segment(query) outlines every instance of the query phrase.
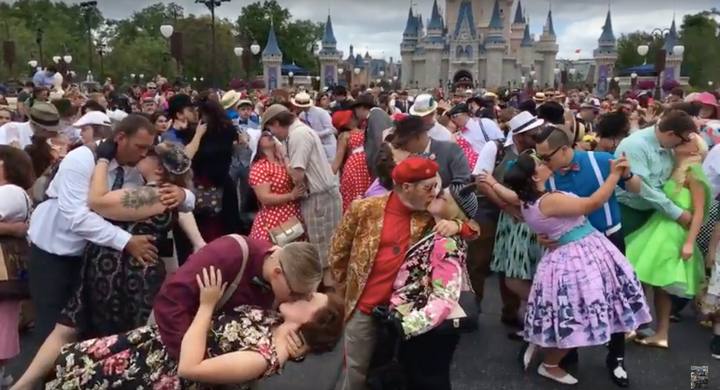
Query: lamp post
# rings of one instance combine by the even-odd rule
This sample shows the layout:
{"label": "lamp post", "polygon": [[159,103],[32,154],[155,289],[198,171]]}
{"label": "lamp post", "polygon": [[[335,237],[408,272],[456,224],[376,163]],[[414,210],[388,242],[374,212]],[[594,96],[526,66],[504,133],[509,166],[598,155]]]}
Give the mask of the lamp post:
{"label": "lamp post", "polygon": [[37,71],[38,63],[36,60],[29,60],[27,64],[30,68],[31,72],[30,70],[29,76],[32,78],[35,72]]}
{"label": "lamp post", "polygon": [[637,82],[638,74],[634,72],[631,75],[631,86],[632,90],[636,90],[635,89]]}
{"label": "lamp post", "polygon": [[209,10],[211,14],[211,28],[212,50],[211,66],[212,72],[212,86],[214,87],[216,84],[216,46],[215,23],[215,9],[225,2],[229,2],[231,0],[195,0],[195,4],[196,3],[204,4]]}
{"label": "lamp post", "polygon": [[355,76],[359,75],[359,74],[361,71],[361,69],[357,67],[356,66],[353,70],[354,75],[357,75]]}
{"label": "lamp post", "polygon": [[96,42],[96,50],[99,56],[100,64],[100,74],[101,80],[104,76],[104,55],[108,52],[108,48],[106,44],[101,42]]}
{"label": "lamp post", "polygon": [[714,83],[713,81],[708,81],[708,84],[709,86],[711,90]]}
{"label": "lamp post", "polygon": [[39,63],[42,68],[44,62],[43,55],[43,38],[44,32],[42,28],[38,28],[36,31],[36,44],[38,45],[39,55]]}
{"label": "lamp post", "polygon": [[67,48],[64,44],[62,45],[64,54],[63,56],[57,55],[52,58],[54,63],[60,66],[60,73],[67,77],[68,67],[72,61],[73,57],[68,54]]}
{"label": "lamp post", "polygon": [[92,56],[93,58],[92,49],[93,42],[92,35],[92,28],[91,30],[93,11],[97,10],[97,1],[86,1],[80,3],[80,8],[82,12],[86,27],[86,31],[88,51],[88,72],[91,73],[92,69]]}
{"label": "lamp post", "polygon": [[558,89],[559,84],[558,81],[558,77],[561,71],[558,67],[554,68],[554,88],[557,89]]}
{"label": "lamp post", "polygon": [[347,75],[344,77],[342,77],[342,76],[344,72],[344,68],[340,67],[337,70],[339,76],[338,79],[338,83],[340,84],[344,81],[346,85],[347,83]]}
{"label": "lamp post", "polygon": [[260,46],[250,30],[246,26],[243,30],[244,34],[244,38],[241,38],[240,45],[234,48],[234,52],[237,57],[241,59],[243,68],[244,68],[246,75],[245,77],[248,83],[250,82],[251,74],[254,63],[254,56],[260,53]]}
{"label": "lamp post", "polygon": [[293,82],[294,72],[290,71],[287,75],[288,75],[288,82],[290,87],[294,86],[293,85]]}
{"label": "lamp post", "polygon": [[[684,52],[684,45],[676,45],[671,49],[671,53],[668,53],[664,47],[665,43],[670,31],[669,29],[663,29],[657,28],[652,30],[649,35],[652,40],[659,39],[663,45],[663,47],[658,53],[655,63],[655,72],[657,73],[655,87],[655,94],[654,98],[659,101],[662,97],[661,88],[662,78],[662,74],[665,70],[665,60],[667,55],[670,54],[682,56]],[[649,44],[644,45],[639,45],[637,48],[637,53],[643,57],[647,55],[650,49]]]}
{"label": "lamp post", "polygon": [[[172,49],[172,43],[170,40],[174,33],[174,26],[169,24],[164,25],[160,26],[160,31],[163,37],[168,40],[168,49],[171,56],[173,56]],[[176,62],[177,75],[180,76],[181,74],[181,62],[179,58],[175,58]]]}
{"label": "lamp post", "polygon": [[320,82],[321,78],[318,74],[318,76],[315,76],[316,86],[317,84],[316,90],[319,91],[320,89]]}

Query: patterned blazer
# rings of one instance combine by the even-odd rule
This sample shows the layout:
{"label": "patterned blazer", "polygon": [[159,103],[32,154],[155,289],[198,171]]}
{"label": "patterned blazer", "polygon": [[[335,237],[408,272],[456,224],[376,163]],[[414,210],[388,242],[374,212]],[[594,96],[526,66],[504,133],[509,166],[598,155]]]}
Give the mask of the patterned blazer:
{"label": "patterned blazer", "polygon": [[[383,227],[384,213],[390,194],[382,195],[354,201],[343,217],[342,221],[333,238],[328,261],[332,268],[334,278],[338,282],[340,291],[345,295],[345,321],[350,318],[362,293],[376,256]],[[420,211],[412,214],[410,246],[422,239],[424,232],[435,222],[428,212]]]}

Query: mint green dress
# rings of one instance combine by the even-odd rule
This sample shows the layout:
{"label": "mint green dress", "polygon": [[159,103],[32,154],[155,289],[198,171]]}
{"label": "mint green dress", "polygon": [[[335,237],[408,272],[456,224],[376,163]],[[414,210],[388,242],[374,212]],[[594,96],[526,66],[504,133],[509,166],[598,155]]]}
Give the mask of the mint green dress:
{"label": "mint green dress", "polygon": [[[626,256],[634,268],[639,280],[645,284],[664,288],[669,294],[690,299],[696,295],[700,284],[705,279],[704,262],[699,247],[695,243],[695,250],[691,258],[684,261],[681,256],[682,247],[687,239],[688,231],[676,221],[670,219],[661,212],[655,212],[641,228],[626,237]],[[663,187],[663,192],[677,205],[685,210],[692,211],[692,202],[690,190],[684,187],[678,188],[678,183],[670,179]],[[704,217],[707,218],[712,200],[711,190],[707,178],[698,163],[688,167],[688,174],[700,182],[705,190],[705,204]]]}

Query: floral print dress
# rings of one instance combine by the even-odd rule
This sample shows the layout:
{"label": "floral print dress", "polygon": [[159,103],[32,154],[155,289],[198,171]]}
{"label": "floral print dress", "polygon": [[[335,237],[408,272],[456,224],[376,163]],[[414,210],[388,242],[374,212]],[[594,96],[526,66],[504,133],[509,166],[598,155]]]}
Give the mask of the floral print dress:
{"label": "floral print dress", "polygon": [[[116,389],[151,390],[210,389],[217,386],[202,384],[181,379],[177,373],[177,364],[168,354],[160,338],[157,325],[141,327],[123,334],[93,339],[65,345],[55,363],[55,379],[46,384],[45,390],[61,390],[78,389],[95,390]],[[206,357],[210,358],[237,351],[253,351],[262,355],[268,361],[268,368],[263,378],[280,372],[280,365],[272,338],[272,330],[281,323],[281,319],[277,313],[250,306],[239,306],[232,311],[222,315],[213,320],[207,338]]]}
{"label": "floral print dress", "polygon": [[446,237],[433,233],[421,240],[408,251],[394,283],[390,309],[401,319],[404,334],[406,338],[421,335],[440,325],[448,317],[459,300],[461,291],[471,290],[467,277],[466,267],[467,245],[464,240],[457,237]]}

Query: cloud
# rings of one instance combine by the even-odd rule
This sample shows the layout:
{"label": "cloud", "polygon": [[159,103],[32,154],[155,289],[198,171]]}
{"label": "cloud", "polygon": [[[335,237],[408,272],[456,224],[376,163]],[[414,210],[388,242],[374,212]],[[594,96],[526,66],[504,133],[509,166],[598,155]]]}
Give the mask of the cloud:
{"label": "cloud", "polygon": [[[355,51],[363,53],[367,50],[374,57],[399,57],[399,47],[406,20],[409,5],[407,1],[393,0],[278,0],[281,6],[287,7],[295,18],[325,21],[329,9],[332,16],[335,34],[338,41],[338,48],[347,54],[350,45],[354,45]],[[575,50],[580,49],[582,57],[590,57],[600,35],[607,10],[607,2],[592,0],[552,0],[554,22],[560,48],[559,58],[573,58]],[[651,30],[655,28],[669,28],[674,13],[680,25],[683,15],[695,13],[718,6],[717,0],[698,0],[683,2],[675,0],[634,0],[623,2],[614,2],[612,9],[614,32],[616,36],[638,30]],[[99,8],[107,17],[122,18],[158,1],[134,0],[132,9],[127,6],[131,2],[99,1]],[[531,30],[538,36],[547,16],[549,1],[523,0],[523,5],[531,22]],[[217,16],[234,19],[249,1],[233,0],[221,5],[216,11]],[[201,14],[208,13],[208,9],[192,0],[175,0],[189,13]],[[412,0],[426,21],[429,17],[433,0]],[[443,8],[445,2],[441,0],[438,4]],[[494,1],[490,0],[472,0],[477,1]]]}

